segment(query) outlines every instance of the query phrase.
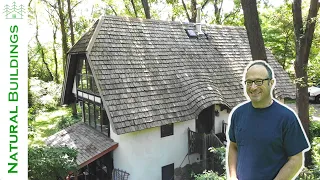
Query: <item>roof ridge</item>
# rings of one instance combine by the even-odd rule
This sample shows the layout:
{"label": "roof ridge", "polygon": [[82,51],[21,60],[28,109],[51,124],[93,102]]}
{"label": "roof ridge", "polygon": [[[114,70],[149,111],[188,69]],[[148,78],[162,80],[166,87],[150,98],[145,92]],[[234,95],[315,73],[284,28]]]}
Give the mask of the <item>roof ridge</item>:
{"label": "roof ridge", "polygon": [[103,23],[105,18],[106,17],[102,16],[99,19],[99,21],[93,33],[86,49],[86,51],[88,54],[89,55],[92,49],[94,43],[98,34]]}
{"label": "roof ridge", "polygon": [[[132,20],[137,21],[137,20],[149,22],[160,22],[165,23],[180,24],[184,26],[189,26],[196,25],[196,23],[190,22],[175,21],[171,21],[155,19],[148,19],[140,18],[125,16],[106,15],[105,15],[104,18],[109,18],[116,19],[127,20],[131,21]],[[204,23],[200,23],[203,25],[207,27],[215,27],[232,28],[245,29],[245,27],[244,26],[240,26],[224,25],[212,24]]]}

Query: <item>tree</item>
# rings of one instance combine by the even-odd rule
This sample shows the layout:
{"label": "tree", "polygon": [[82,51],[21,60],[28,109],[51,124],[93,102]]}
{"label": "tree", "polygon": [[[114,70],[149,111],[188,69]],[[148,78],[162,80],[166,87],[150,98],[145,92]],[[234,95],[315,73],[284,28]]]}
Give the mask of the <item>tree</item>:
{"label": "tree", "polygon": [[257,8],[257,2],[254,0],[241,0],[242,10],[243,8],[244,19],[244,23],[246,28],[250,46],[252,58],[254,60],[267,60],[266,54],[263,37],[262,36],[258,13]]}
{"label": "tree", "polygon": [[[310,52],[316,24],[316,19],[320,4],[319,0],[310,0],[309,12],[306,20],[304,23],[303,20],[302,15],[301,0],[294,0],[292,6],[293,20],[294,24],[295,44],[296,59],[295,60],[294,66],[296,78],[296,88],[297,92],[296,103],[298,114],[304,129],[309,138],[309,127],[310,123],[309,116],[309,110],[308,87],[308,77],[307,70],[309,59]],[[310,165],[311,161],[311,154],[307,153],[305,161],[306,165]]]}
{"label": "tree", "polygon": [[71,39],[71,45],[73,46],[75,44],[74,33],[74,29],[72,17],[72,12],[70,0],[67,0],[67,5],[68,9],[69,21],[70,31],[71,35],[70,33]]}
{"label": "tree", "polygon": [[56,20],[52,12],[49,11],[51,10],[46,10],[49,16],[49,20],[51,23],[53,27],[52,31],[53,33],[53,39],[52,46],[53,54],[53,58],[55,66],[55,77],[54,79],[57,84],[59,84],[60,80],[59,82],[58,64],[57,50],[56,49],[57,39],[56,35],[57,36],[58,25]]}
{"label": "tree", "polygon": [[150,11],[150,7],[148,1],[149,0],[141,0],[144,10],[146,19],[151,19]]}
{"label": "tree", "polygon": [[[38,16],[36,8],[32,9],[29,5],[29,9],[30,15],[29,13],[29,18],[35,21],[36,27],[35,39],[36,41],[35,52],[28,54],[28,62],[31,64],[32,59],[37,59],[41,60],[42,64],[37,61],[36,62],[37,66],[41,65],[41,75],[40,73],[36,74],[42,79],[45,81],[51,81],[54,79],[49,67],[49,63],[47,61],[47,51],[46,49],[40,41],[39,38],[39,25]],[[32,75],[30,71],[27,73],[30,75]],[[33,50],[29,49],[29,52]],[[43,71],[44,68],[45,68],[46,71]]]}
{"label": "tree", "polygon": [[[292,18],[292,10],[291,3],[288,2],[278,7],[271,7],[266,9],[260,14],[261,22],[261,27],[264,40],[266,47],[270,49],[272,53],[284,69],[290,68],[291,64],[295,58],[295,47],[294,32]],[[292,76],[294,76],[294,72],[292,72]]]}
{"label": "tree", "polygon": [[76,163],[77,151],[66,147],[28,147],[28,175],[29,179],[38,180],[44,180],[42,179],[50,180],[65,179],[69,172],[73,172],[76,171],[78,167]]}

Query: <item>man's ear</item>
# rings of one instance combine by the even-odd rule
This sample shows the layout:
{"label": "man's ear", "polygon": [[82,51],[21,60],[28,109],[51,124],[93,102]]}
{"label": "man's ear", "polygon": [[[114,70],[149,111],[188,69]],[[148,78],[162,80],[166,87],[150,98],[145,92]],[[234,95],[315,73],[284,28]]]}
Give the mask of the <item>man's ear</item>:
{"label": "man's ear", "polygon": [[269,85],[272,86],[274,85],[274,79],[272,79],[269,81]]}

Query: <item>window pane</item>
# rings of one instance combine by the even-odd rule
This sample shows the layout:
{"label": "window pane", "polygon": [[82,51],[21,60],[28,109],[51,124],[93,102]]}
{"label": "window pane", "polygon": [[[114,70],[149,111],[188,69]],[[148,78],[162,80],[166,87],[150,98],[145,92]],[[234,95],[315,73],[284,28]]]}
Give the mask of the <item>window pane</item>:
{"label": "window pane", "polygon": [[77,85],[78,89],[82,89],[82,74],[77,74],[77,78],[78,86]]}
{"label": "window pane", "polygon": [[109,137],[109,126],[110,128],[109,123],[109,121],[106,113],[104,109],[102,112],[102,124],[103,122],[102,129],[102,133],[103,133]]}
{"label": "window pane", "polygon": [[83,90],[87,90],[87,76],[88,75],[84,74],[82,76],[82,84],[83,82],[82,88]]}
{"label": "window pane", "polygon": [[98,89],[95,82],[93,77],[92,76],[93,81],[92,86],[94,87],[92,88],[94,93],[96,94],[100,93],[98,91]]}
{"label": "window pane", "polygon": [[86,63],[84,58],[83,60],[81,73],[83,74],[87,74],[86,69]]}
{"label": "window pane", "polygon": [[87,102],[83,102],[84,106],[84,112],[85,116],[83,117],[85,117],[84,122],[85,120],[85,123],[89,124],[89,107]]}
{"label": "window pane", "polygon": [[97,130],[100,130],[98,131],[102,132],[101,127],[100,119],[101,121],[100,112],[100,107],[96,105],[95,108],[96,106],[95,113],[96,126]]}
{"label": "window pane", "polygon": [[94,104],[93,103],[89,103],[89,107],[90,117],[90,126],[94,127],[95,129],[95,125],[94,110]]}

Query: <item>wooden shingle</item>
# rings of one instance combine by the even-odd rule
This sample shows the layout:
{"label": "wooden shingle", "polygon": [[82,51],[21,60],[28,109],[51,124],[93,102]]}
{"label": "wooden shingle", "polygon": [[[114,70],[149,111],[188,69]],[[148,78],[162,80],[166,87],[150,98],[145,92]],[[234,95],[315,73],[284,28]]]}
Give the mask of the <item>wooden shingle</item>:
{"label": "wooden shingle", "polygon": [[[94,74],[98,80],[97,84],[100,88],[103,102],[107,105],[111,122],[117,134],[121,134],[166,124],[195,119],[202,110],[214,104],[223,104],[232,108],[245,100],[241,83],[243,70],[251,60],[250,48],[246,32],[244,27],[220,26],[203,26],[202,28],[207,35],[197,38],[189,38],[185,31],[186,26],[178,22],[170,22],[154,20],[148,20],[111,16],[100,18],[101,24],[97,30],[95,26],[69,51],[74,53],[86,47],[87,40],[95,29],[97,35],[94,40],[91,51],[87,54]],[[275,98],[295,98],[295,89],[287,74],[267,49],[268,62],[274,70],[277,83],[275,90]]]}

